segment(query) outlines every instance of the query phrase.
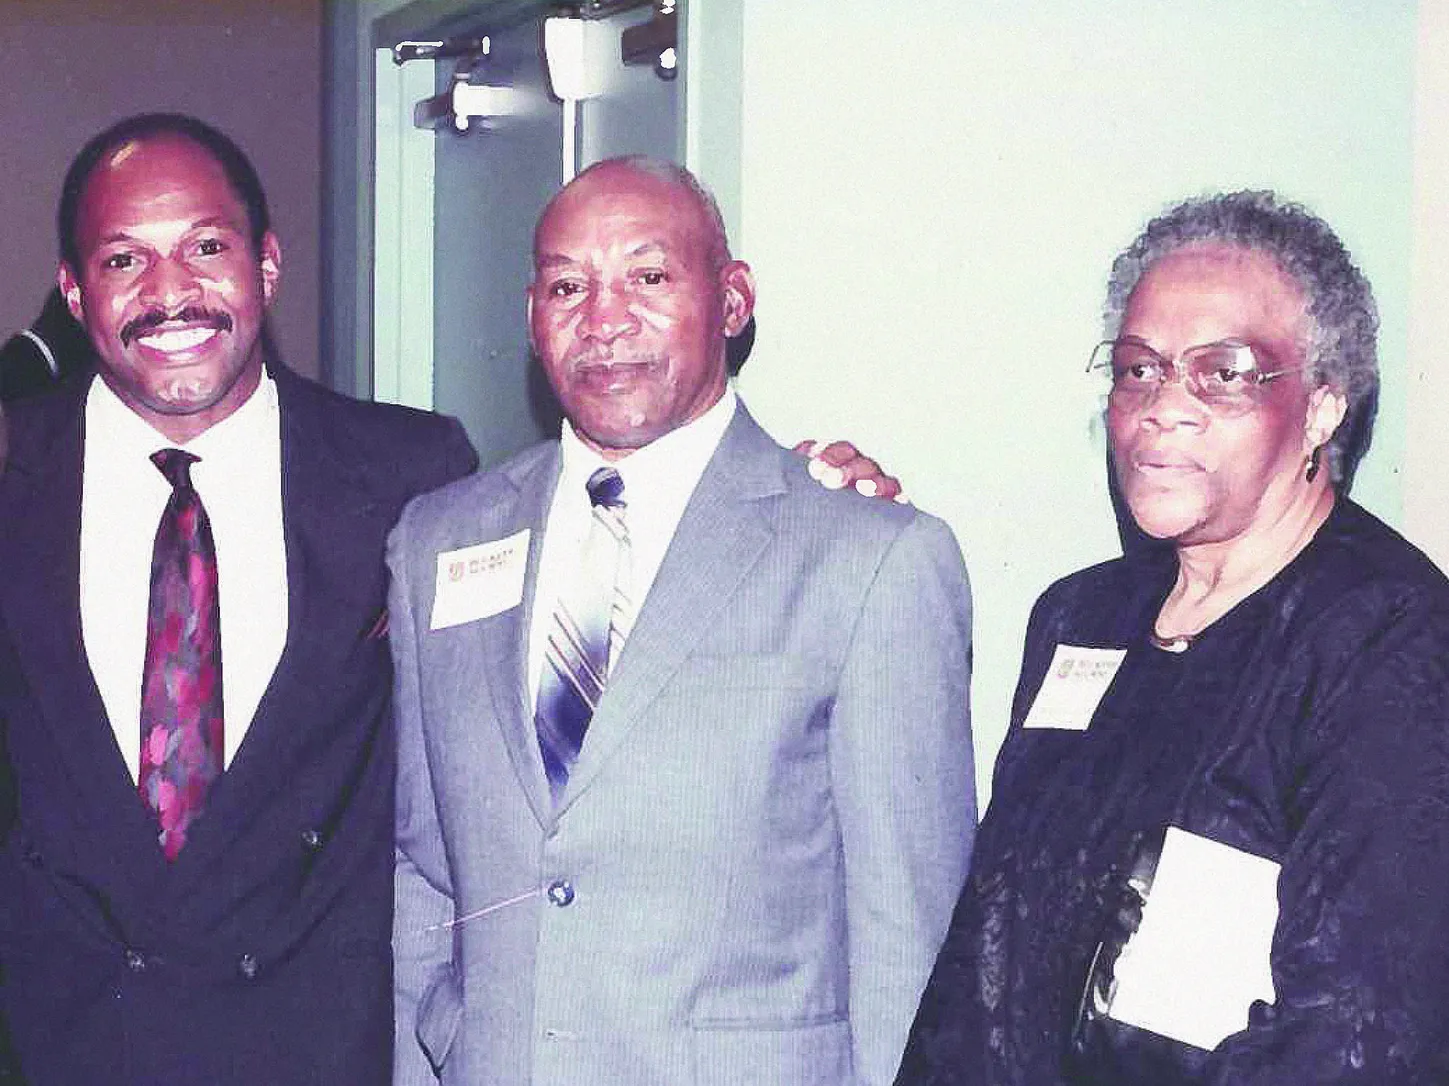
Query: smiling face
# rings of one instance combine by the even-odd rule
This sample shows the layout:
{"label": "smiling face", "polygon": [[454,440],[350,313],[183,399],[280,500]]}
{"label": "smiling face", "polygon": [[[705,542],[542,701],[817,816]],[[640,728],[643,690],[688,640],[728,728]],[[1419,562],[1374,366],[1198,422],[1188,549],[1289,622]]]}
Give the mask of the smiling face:
{"label": "smiling face", "polygon": [[125,143],[104,158],[87,183],[79,203],[75,231],[78,267],[63,263],[57,278],[72,313],[85,327],[98,353],[102,378],[130,408],[174,441],[185,442],[233,413],[256,389],[262,369],[261,325],[279,278],[280,258],[276,238],[268,231],[258,252],[251,239],[246,209],[213,156],[185,137],[163,135]]}
{"label": "smiling face", "polygon": [[[1186,545],[1232,542],[1281,517],[1301,503],[1315,500],[1328,484],[1325,471],[1313,484],[1305,481],[1305,467],[1314,448],[1327,440],[1343,415],[1344,397],[1330,388],[1307,388],[1304,374],[1296,369],[1258,388],[1252,409],[1240,414],[1215,413],[1187,391],[1180,380],[1168,381],[1150,401],[1122,406],[1108,402],[1108,428],[1120,485],[1136,522],[1150,535]],[[1220,245],[1199,245],[1182,249],[1158,261],[1141,279],[1128,301],[1119,336],[1139,338],[1165,357],[1175,357],[1187,347],[1231,339],[1249,343],[1287,368],[1303,366],[1311,329],[1301,288],[1267,255]]]}
{"label": "smiling face", "polygon": [[609,459],[617,459],[698,417],[719,400],[726,386],[725,338],[738,333],[748,320],[754,302],[754,281],[746,264],[726,259],[723,244],[698,198],[683,186],[624,163],[607,163],[588,171],[559,194],[546,210],[536,233],[534,278],[527,292],[531,344],[579,438]]}

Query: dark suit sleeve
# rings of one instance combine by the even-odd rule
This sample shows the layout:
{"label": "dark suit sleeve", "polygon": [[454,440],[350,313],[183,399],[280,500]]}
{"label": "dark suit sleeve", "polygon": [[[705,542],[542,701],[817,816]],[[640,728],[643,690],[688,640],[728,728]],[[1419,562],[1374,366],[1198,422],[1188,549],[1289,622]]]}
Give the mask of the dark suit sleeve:
{"label": "dark suit sleeve", "polygon": [[8,1028],[5,1024],[3,1018],[0,1018],[0,1086],[24,1086],[25,1080],[22,1076],[18,1062],[13,1050]]}
{"label": "dark suit sleeve", "polygon": [[461,423],[455,417],[445,417],[447,433],[443,443],[445,450],[443,458],[445,469],[446,481],[453,481],[475,472],[479,465],[478,457]]}
{"label": "dark suit sleeve", "polygon": [[7,341],[0,350],[0,402],[12,400],[42,391],[54,383],[56,379],[38,350],[28,338],[18,334]]}
{"label": "dark suit sleeve", "polygon": [[[17,812],[15,785],[6,742],[6,722],[0,715],[0,843],[4,842],[12,830]],[[24,1080],[20,1073],[17,1057],[14,1052],[8,1026],[0,1013],[0,1086],[22,1086]],[[5,982],[3,967],[0,967],[0,988]]]}

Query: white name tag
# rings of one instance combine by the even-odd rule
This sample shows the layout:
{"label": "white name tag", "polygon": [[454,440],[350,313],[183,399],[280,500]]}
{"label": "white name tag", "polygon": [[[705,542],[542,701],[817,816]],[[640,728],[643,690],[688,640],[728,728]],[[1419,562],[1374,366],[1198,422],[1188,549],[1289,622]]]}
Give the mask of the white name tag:
{"label": "white name tag", "polygon": [[434,600],[430,623],[430,630],[441,630],[495,615],[521,604],[531,530],[525,529],[509,537],[438,554]]}
{"label": "white name tag", "polygon": [[1171,826],[1168,831],[1139,928],[1123,949],[1114,969],[1115,987],[1108,1013],[1112,1018],[1206,1050],[1214,1049],[1224,1038],[1247,1027],[1250,1004],[1255,1000],[1275,1001],[1270,962],[1271,941],[1277,920],[1277,882],[1280,864]]}
{"label": "white name tag", "polygon": [[1023,728],[1046,728],[1085,731],[1126,655],[1126,649],[1093,648],[1058,644],[1046,676],[1023,724]]}

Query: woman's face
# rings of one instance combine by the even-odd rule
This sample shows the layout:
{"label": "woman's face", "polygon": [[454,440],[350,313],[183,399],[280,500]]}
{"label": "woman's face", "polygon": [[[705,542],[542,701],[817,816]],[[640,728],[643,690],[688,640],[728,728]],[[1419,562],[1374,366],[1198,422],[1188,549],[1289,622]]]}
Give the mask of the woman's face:
{"label": "woman's face", "polygon": [[1341,413],[1342,398],[1326,389],[1307,390],[1300,368],[1305,361],[1310,329],[1302,292],[1269,256],[1217,243],[1184,248],[1158,261],[1140,281],[1129,299],[1119,337],[1136,337],[1170,360],[1189,347],[1233,339],[1254,346],[1263,370],[1292,370],[1256,388],[1248,405],[1237,410],[1210,409],[1176,379],[1165,382],[1155,396],[1133,403],[1108,402],[1108,429],[1121,489],[1137,523],[1150,535],[1184,545],[1232,542],[1275,520],[1319,492],[1305,481],[1305,470],[1311,450],[1329,436]]}

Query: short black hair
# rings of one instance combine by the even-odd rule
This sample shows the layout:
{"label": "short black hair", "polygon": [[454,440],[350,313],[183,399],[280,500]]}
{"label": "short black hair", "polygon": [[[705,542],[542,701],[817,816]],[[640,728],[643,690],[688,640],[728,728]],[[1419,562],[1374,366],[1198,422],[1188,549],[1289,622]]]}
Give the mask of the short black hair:
{"label": "short black hair", "polygon": [[220,167],[229,184],[246,209],[253,248],[259,253],[263,237],[270,228],[269,210],[260,178],[247,156],[232,139],[214,127],[192,116],[176,113],[157,112],[134,115],[112,125],[89,140],[71,163],[64,178],[57,214],[57,225],[60,259],[79,272],[79,254],[76,241],[76,228],[80,202],[87,184],[98,167],[112,152],[129,142],[160,137],[175,137],[191,141],[210,154]]}

